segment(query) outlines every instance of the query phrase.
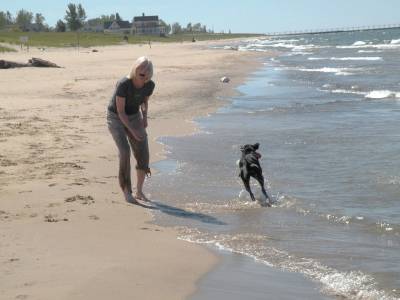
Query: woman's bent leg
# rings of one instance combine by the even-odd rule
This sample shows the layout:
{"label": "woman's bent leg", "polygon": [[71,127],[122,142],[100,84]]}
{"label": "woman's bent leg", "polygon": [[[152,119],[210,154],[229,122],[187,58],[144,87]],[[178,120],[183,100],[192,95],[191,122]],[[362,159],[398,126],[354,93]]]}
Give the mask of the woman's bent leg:
{"label": "woman's bent leg", "polygon": [[148,140],[146,134],[144,140],[138,141],[133,139],[129,139],[135,158],[137,162],[136,169],[137,176],[136,191],[136,197],[145,200],[147,200],[143,192],[143,187],[146,175],[146,174],[150,173],[149,164],[149,153]]}
{"label": "woman's bent leg", "polygon": [[132,193],[131,180],[130,152],[130,148],[128,143],[127,136],[125,129],[121,123],[118,119],[112,116],[108,116],[107,120],[109,129],[112,136],[117,146],[119,154],[119,183],[121,188],[124,192]]}

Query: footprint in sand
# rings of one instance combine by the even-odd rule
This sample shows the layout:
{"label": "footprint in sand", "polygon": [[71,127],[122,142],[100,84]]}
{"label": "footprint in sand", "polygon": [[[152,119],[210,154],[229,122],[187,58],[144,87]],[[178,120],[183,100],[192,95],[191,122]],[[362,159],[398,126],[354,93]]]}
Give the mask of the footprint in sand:
{"label": "footprint in sand", "polygon": [[162,230],[156,228],[154,229],[146,227],[142,227],[139,229],[144,230],[155,231],[158,232]]}
{"label": "footprint in sand", "polygon": [[4,220],[9,219],[10,216],[9,213],[5,212],[7,211],[0,210],[0,220]]}
{"label": "footprint in sand", "polygon": [[68,221],[67,217],[62,219],[58,218],[56,214],[49,214],[44,216],[44,221],[46,222],[55,223],[61,221]]}
{"label": "footprint in sand", "polygon": [[85,168],[73,162],[57,162],[55,163],[47,164],[43,167],[47,169],[47,172],[44,174],[47,176],[61,174],[69,174],[71,173],[71,169],[74,170],[81,170],[85,169]]}
{"label": "footprint in sand", "polygon": [[95,203],[94,199],[93,197],[89,195],[90,196],[74,195],[76,196],[69,197],[64,200],[64,201],[69,203],[78,201],[80,204],[85,205],[90,205],[94,203]]}
{"label": "footprint in sand", "polygon": [[86,178],[78,178],[76,179],[75,179],[73,183],[70,183],[67,185],[71,186],[76,185],[80,186],[90,183],[90,180]]}

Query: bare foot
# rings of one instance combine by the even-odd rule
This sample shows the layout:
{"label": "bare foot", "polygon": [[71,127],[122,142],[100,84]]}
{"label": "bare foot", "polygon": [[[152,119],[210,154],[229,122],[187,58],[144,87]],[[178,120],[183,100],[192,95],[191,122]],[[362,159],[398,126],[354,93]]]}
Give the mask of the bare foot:
{"label": "bare foot", "polygon": [[134,204],[138,204],[138,201],[133,197],[131,193],[127,192],[124,193],[125,199],[128,203]]}
{"label": "bare foot", "polygon": [[143,201],[150,202],[150,200],[141,192],[137,192],[135,196],[136,198],[141,200]]}

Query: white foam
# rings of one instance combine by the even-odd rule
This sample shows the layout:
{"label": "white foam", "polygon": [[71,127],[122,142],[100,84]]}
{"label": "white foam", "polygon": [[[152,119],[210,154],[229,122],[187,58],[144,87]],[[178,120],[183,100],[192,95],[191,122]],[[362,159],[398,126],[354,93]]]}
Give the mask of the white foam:
{"label": "white foam", "polygon": [[400,44],[396,44],[398,43],[394,44],[381,44],[375,45],[372,47],[379,49],[390,49],[388,50],[392,49],[396,49],[400,48]]}
{"label": "white foam", "polygon": [[328,58],[324,57],[311,57],[307,59],[309,60],[323,60],[342,61],[374,61],[383,60],[382,57],[374,57],[370,56],[368,57],[332,57]]}
{"label": "white foam", "polygon": [[357,42],[353,43],[353,46],[357,46],[366,45],[366,42],[362,41],[355,41]]}
{"label": "white foam", "polygon": [[391,40],[390,44],[400,44],[400,39],[394,39],[392,40]]}
{"label": "white foam", "polygon": [[302,68],[297,70],[299,70],[305,72],[316,72],[329,73],[333,73],[336,75],[351,75],[353,74],[347,71],[351,70],[353,69],[345,68],[340,68],[322,67],[324,68],[308,69]]}
{"label": "white foam", "polygon": [[308,60],[327,60],[330,58],[320,57],[309,57]]}
{"label": "white foam", "polygon": [[341,46],[336,46],[336,48],[341,49],[351,49],[368,48],[373,48],[386,50],[389,49],[396,49],[400,48],[400,44],[394,43],[390,43],[386,44],[373,44],[359,45]]}
{"label": "white foam", "polygon": [[380,53],[384,51],[381,50],[359,50],[358,53]]}
{"label": "white foam", "polygon": [[400,97],[400,92],[395,92],[388,90],[373,90],[366,95],[365,98],[373,99],[377,99],[394,98],[392,99]]}
{"label": "white foam", "polygon": [[367,95],[367,93],[365,92],[351,90],[339,89],[336,89],[329,91],[333,93],[351,94],[363,95]]}
{"label": "white foam", "polygon": [[341,58],[335,57],[333,57],[329,59],[331,60],[344,61],[357,61],[362,60],[373,61],[382,60],[382,58],[380,57],[345,57]]}
{"label": "white foam", "polygon": [[330,88],[334,86],[335,85],[329,84],[325,84],[321,87],[326,88]]}
{"label": "white foam", "polygon": [[271,247],[268,242],[270,237],[263,235],[258,235],[246,233],[237,234],[233,235],[229,234],[216,234],[200,232],[198,229],[193,229],[185,228],[181,233],[179,239],[197,243],[210,244],[214,245],[218,249],[241,254],[252,258],[256,261],[263,263],[269,266],[293,272],[301,273],[311,279],[322,283],[322,291],[327,294],[346,299],[357,299],[374,300],[383,299],[387,300],[396,298],[389,296],[383,291],[376,289],[376,283],[373,277],[360,271],[355,271],[343,272],[327,266],[311,258],[305,258],[297,257],[285,251]]}
{"label": "white foam", "polygon": [[313,54],[309,52],[305,52],[295,51],[296,52],[292,52],[285,55],[286,56],[290,56],[303,55],[303,56],[307,55],[311,55]]}

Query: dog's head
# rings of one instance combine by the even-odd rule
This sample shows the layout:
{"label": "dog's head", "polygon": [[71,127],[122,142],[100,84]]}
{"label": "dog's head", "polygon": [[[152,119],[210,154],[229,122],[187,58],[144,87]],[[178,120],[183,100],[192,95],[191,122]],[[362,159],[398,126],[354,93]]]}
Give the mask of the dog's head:
{"label": "dog's head", "polygon": [[248,154],[253,152],[257,152],[255,151],[258,150],[259,146],[259,143],[254,143],[256,144],[247,144],[240,147],[241,152],[244,154]]}

